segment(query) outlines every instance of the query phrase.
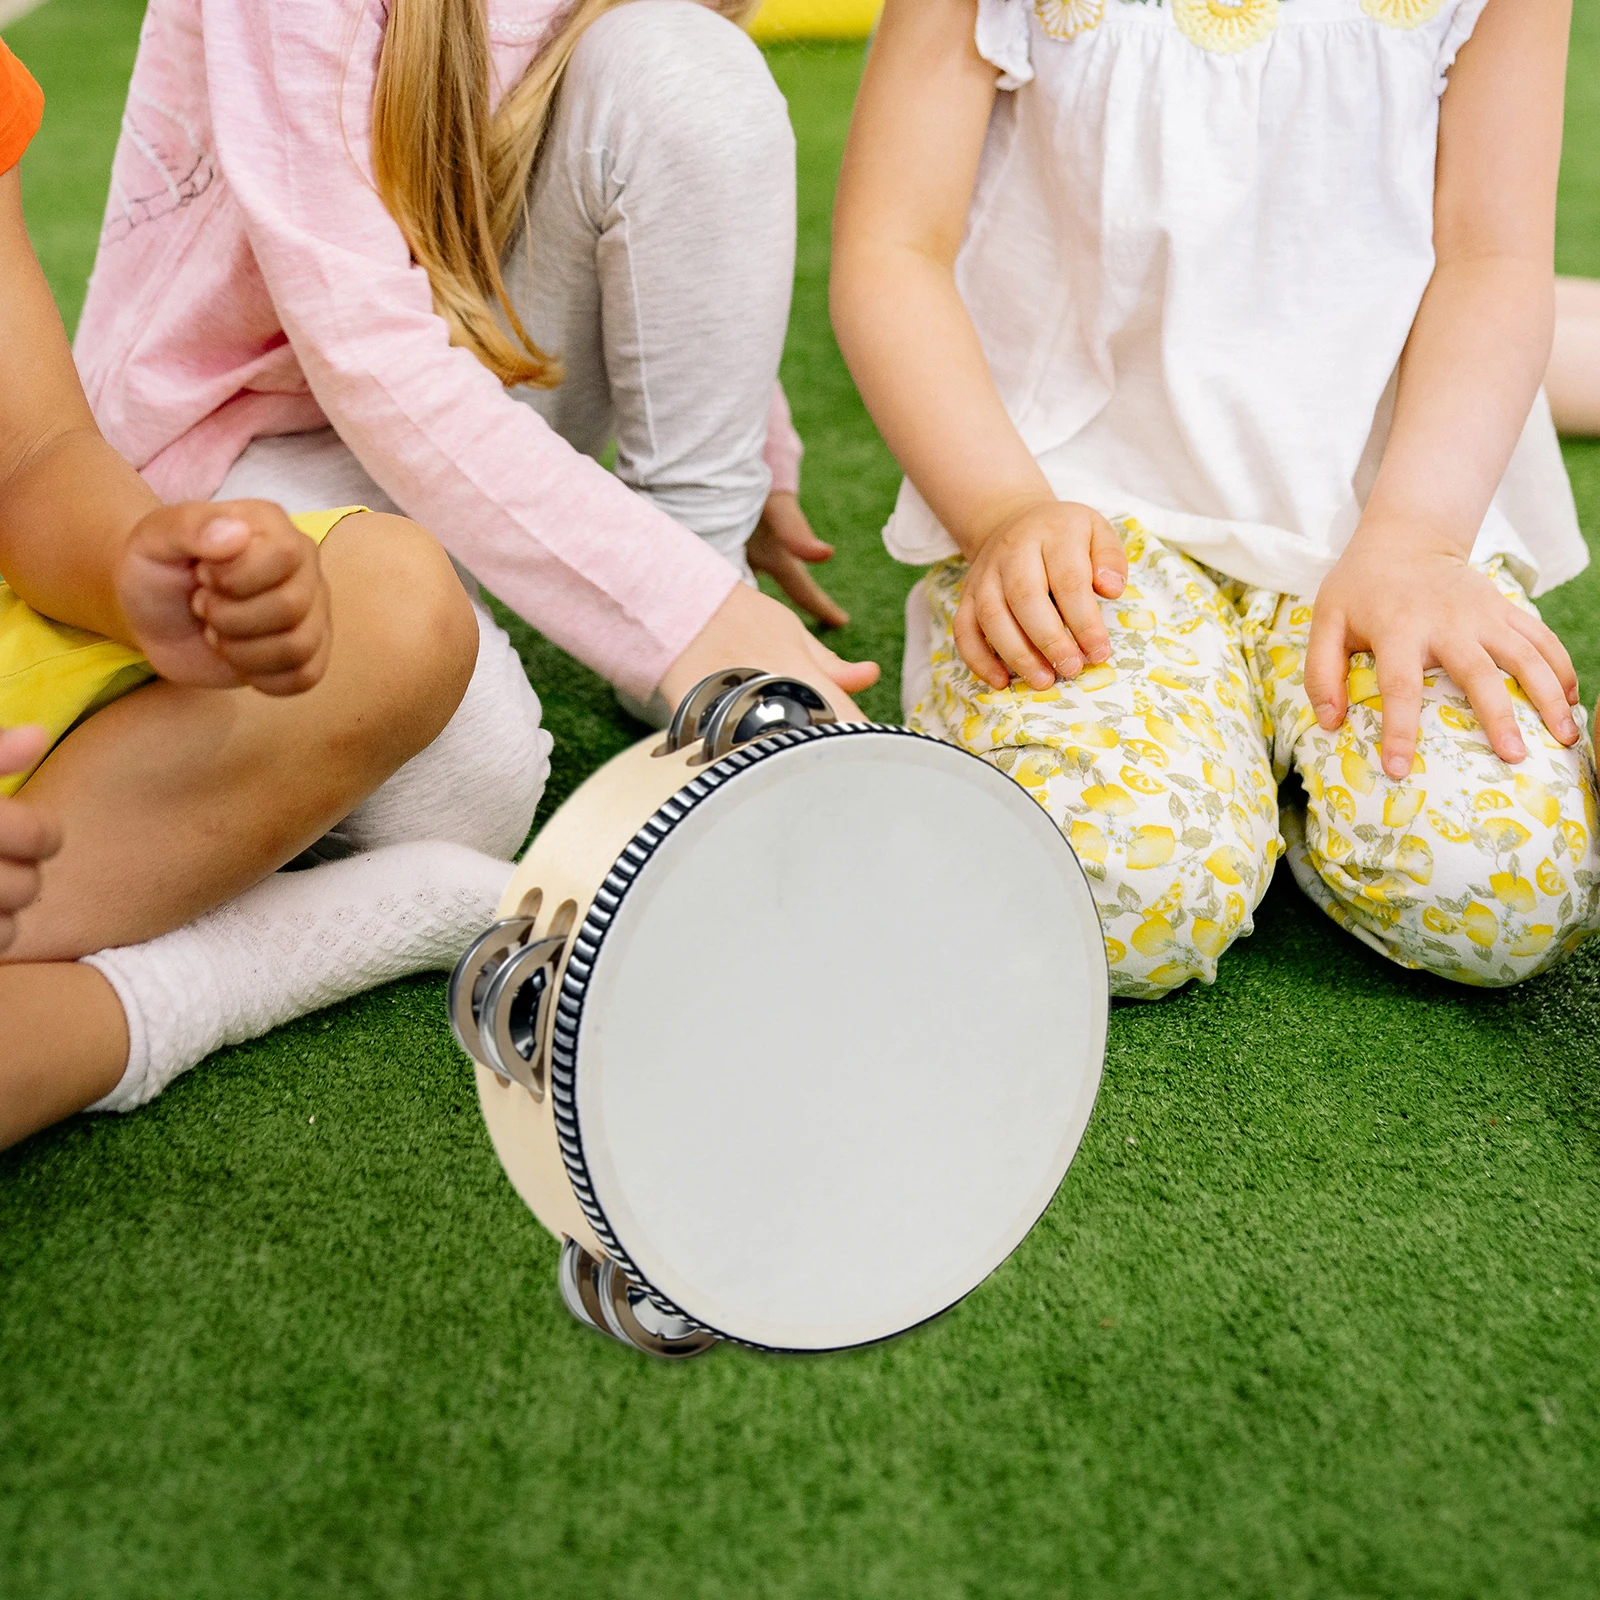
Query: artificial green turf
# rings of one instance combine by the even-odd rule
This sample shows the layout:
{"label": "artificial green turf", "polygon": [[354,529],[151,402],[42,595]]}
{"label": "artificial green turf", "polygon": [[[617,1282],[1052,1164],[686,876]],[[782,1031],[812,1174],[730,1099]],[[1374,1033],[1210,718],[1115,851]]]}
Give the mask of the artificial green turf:
{"label": "artificial green turf", "polygon": [[[9,1596],[831,1596],[1006,1597],[1591,1596],[1600,1589],[1600,1086],[1600,957],[1511,993],[1466,991],[1398,973],[1310,912],[1283,875],[1216,987],[1114,1014],[1104,1089],[1081,1154],[1049,1215],[1011,1262],[954,1313],[896,1343],[837,1357],[780,1360],[729,1350],[674,1368],[639,1359],[572,1324],[553,1289],[554,1249],[504,1183],[479,1120],[466,1066],[446,1037],[438,980],[402,984],[215,1059],[135,1118],[76,1122],[0,1157],[0,1593]],[[809,450],[806,503],[839,552],[835,584],[856,615],[844,647],[881,656],[892,680],[868,704],[889,716],[904,586],[875,539],[896,482],[828,338],[824,298],[827,198],[859,56],[820,46],[773,54],[801,134],[804,232],[787,379]],[[50,122],[27,170],[29,211],[64,307],[77,306],[139,9],[135,0],[56,0],[8,34],[51,93]],[[1600,0],[1581,0],[1561,262],[1600,274]],[[595,680],[523,634],[558,742],[559,792],[634,733]],[[993,1014],[996,1048],[1028,1047],[1026,1000],[1007,989],[1005,959],[965,948],[952,928],[952,981]],[[1584,577],[1547,602],[1591,684],[1600,682],[1600,577]],[[1570,450],[1587,529],[1600,537],[1600,446]]]}

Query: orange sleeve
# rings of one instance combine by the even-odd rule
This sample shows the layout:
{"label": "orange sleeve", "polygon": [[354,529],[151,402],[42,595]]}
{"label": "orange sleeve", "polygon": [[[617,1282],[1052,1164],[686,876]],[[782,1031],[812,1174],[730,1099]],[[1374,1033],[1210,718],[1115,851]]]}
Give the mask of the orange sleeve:
{"label": "orange sleeve", "polygon": [[42,90],[21,63],[0,40],[0,174],[8,171],[18,162],[40,126],[44,102]]}

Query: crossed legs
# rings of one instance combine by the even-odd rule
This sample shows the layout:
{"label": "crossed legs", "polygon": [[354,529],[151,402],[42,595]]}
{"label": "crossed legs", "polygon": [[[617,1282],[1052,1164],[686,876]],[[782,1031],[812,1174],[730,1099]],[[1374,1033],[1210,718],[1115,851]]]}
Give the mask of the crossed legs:
{"label": "crossed legs", "polygon": [[333,651],[326,677],[314,690],[280,701],[246,691],[199,691],[155,682],[98,712],[61,742],[23,791],[22,799],[54,811],[64,831],[64,849],[45,869],[41,899],[21,917],[18,939],[0,961],[0,1147],[89,1105],[115,1086],[129,1056],[124,1010],[104,976],[78,959],[108,946],[135,944],[167,933],[256,884],[317,840],[441,732],[462,698],[478,651],[478,633],[470,604],[445,555],[422,530],[396,517],[349,517],[327,539],[322,558],[332,598]]}

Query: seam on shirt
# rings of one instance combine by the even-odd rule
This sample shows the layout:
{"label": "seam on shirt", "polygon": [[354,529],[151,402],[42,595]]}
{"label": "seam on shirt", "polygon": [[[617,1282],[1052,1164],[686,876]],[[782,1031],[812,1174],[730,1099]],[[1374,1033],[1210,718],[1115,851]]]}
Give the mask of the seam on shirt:
{"label": "seam on shirt", "polygon": [[[640,384],[644,407],[646,428],[652,460],[660,457],[660,445],[657,439],[643,329],[642,305],[631,245],[631,222],[624,199],[619,192],[616,208],[622,224],[630,296],[632,300],[638,351],[637,359],[640,373]],[[610,155],[609,151],[585,151],[586,156],[592,153]]]}

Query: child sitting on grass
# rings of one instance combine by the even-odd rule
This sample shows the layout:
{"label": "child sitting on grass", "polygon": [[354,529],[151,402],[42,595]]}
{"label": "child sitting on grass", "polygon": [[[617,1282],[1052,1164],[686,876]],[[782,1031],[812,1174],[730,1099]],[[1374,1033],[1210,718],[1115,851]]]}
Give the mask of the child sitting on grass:
{"label": "child sitting on grass", "polygon": [[164,505],[95,430],[54,304],[24,229],[17,162],[38,125],[43,97],[12,55],[0,44],[0,441],[0,1117],[0,1148],[82,1108],[132,1109],[209,1051],[393,976],[451,962],[491,915],[511,868],[459,845],[419,841],[282,877],[275,875],[434,739],[456,708],[473,668],[478,635],[469,602],[443,551],[413,523],[343,509],[292,519],[265,501]]}
{"label": "child sitting on grass", "polygon": [[838,196],[833,294],[835,328],[863,395],[908,477],[885,538],[899,558],[936,564],[908,610],[908,713],[916,725],[973,749],[1027,785],[1069,836],[1095,886],[1117,995],[1157,998],[1215,968],[1251,920],[1281,853],[1305,892],[1339,924],[1400,965],[1479,985],[1518,982],[1561,960],[1595,926],[1597,890],[1595,779],[1568,655],[1528,599],[1579,571],[1587,559],[1540,384],[1550,349],[1555,198],[1570,4],[1551,0],[889,0],[861,90]]}

